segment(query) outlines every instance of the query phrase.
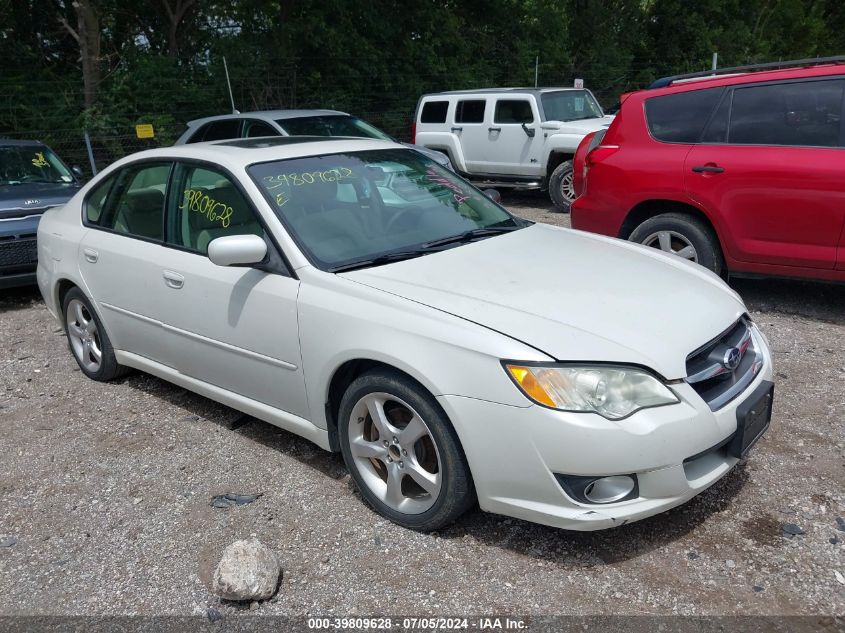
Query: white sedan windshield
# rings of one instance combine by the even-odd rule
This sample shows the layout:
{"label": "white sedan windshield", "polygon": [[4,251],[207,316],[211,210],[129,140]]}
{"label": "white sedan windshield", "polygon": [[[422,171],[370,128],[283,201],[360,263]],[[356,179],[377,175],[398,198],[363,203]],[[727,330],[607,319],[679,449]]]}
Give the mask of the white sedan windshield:
{"label": "white sedan windshield", "polygon": [[316,265],[329,270],[399,252],[406,255],[409,249],[423,255],[430,243],[484,229],[514,229],[524,225],[471,185],[429,159],[411,150],[393,149],[316,156],[251,165],[249,171],[254,180],[260,185],[275,211],[296,240]]}

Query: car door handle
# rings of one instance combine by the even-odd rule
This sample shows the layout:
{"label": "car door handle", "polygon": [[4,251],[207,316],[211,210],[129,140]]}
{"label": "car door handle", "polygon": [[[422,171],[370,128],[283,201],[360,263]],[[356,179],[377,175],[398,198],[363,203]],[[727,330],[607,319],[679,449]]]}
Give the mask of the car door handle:
{"label": "car door handle", "polygon": [[488,127],[488,131],[491,132],[501,132],[502,127]]}
{"label": "car door handle", "polygon": [[451,132],[462,132],[463,128],[461,127],[452,127],[451,130]]}
{"label": "car door handle", "polygon": [[184,277],[181,275],[172,271],[166,270],[163,273],[163,277],[167,286],[174,289],[181,289],[184,284]]}
{"label": "car door handle", "polygon": [[86,260],[91,263],[96,263],[98,260],[98,253],[96,250],[89,248],[84,248],[83,253]]}
{"label": "car door handle", "polygon": [[714,165],[703,165],[701,166],[696,166],[692,167],[692,171],[696,173],[722,173],[725,171],[724,168]]}

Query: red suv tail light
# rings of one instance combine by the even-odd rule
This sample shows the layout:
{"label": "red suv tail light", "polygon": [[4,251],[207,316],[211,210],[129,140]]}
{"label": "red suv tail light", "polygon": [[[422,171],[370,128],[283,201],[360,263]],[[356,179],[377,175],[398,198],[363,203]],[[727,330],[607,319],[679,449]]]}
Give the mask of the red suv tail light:
{"label": "red suv tail light", "polygon": [[587,169],[601,162],[619,150],[619,145],[599,145],[590,151],[585,158],[585,165]]}
{"label": "red suv tail light", "polygon": [[410,132],[411,139],[410,140],[411,144],[415,144],[416,136],[416,122],[412,120]]}

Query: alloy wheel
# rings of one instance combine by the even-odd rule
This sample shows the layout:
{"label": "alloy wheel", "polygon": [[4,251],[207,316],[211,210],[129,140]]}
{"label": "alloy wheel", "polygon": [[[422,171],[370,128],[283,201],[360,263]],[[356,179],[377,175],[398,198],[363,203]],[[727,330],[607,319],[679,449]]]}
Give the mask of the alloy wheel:
{"label": "alloy wheel", "polygon": [[642,242],[643,245],[658,249],[698,263],[698,254],[695,248],[688,238],[678,232],[667,230],[661,230],[648,235]]}
{"label": "alloy wheel", "polygon": [[74,354],[79,362],[89,372],[96,373],[102,365],[102,346],[96,322],[85,304],[76,298],[68,303],[66,314],[67,333]]}
{"label": "alloy wheel", "polygon": [[573,177],[573,171],[569,169],[562,177],[560,185],[561,192],[566,200],[570,202],[574,201],[575,197]]}
{"label": "alloy wheel", "polygon": [[434,437],[423,419],[409,404],[393,395],[379,392],[367,394],[358,401],[352,409],[348,426],[349,446],[355,467],[370,491],[392,510],[408,514],[420,514],[431,508],[439,497],[442,484],[442,464]]}

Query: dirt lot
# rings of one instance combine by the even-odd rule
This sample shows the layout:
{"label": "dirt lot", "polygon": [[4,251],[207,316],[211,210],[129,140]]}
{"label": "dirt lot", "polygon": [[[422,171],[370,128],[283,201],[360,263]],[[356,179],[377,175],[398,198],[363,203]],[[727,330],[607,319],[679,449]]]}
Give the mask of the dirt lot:
{"label": "dirt lot", "polygon": [[[0,614],[204,614],[210,606],[229,616],[237,610],[210,595],[206,582],[222,548],[236,538],[255,535],[279,552],[285,575],[277,597],[258,607],[261,614],[459,614],[464,613],[845,614],[843,543],[845,539],[845,287],[794,282],[741,280],[733,282],[773,345],[776,356],[777,385],[773,426],[746,463],[688,505],[652,519],[600,533],[570,533],[475,511],[440,534],[417,534],[383,521],[360,502],[339,456],[326,453],[303,440],[140,372],[107,386],[87,380],[75,366],[58,324],[50,318],[34,290],[3,291],[0,300]],[[567,224],[569,217],[549,213],[543,196],[524,195],[505,199],[518,213],[535,220]],[[256,503],[226,510],[209,507],[211,495],[228,492],[265,493]],[[784,525],[795,524],[803,534],[788,537]]]}

